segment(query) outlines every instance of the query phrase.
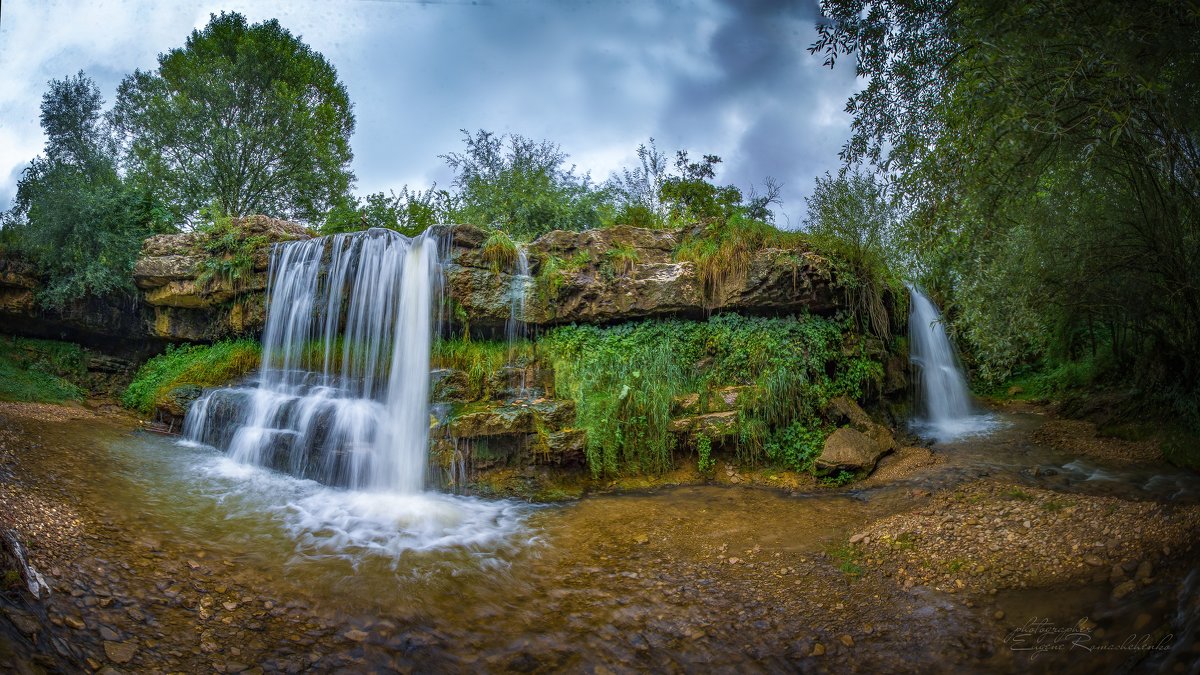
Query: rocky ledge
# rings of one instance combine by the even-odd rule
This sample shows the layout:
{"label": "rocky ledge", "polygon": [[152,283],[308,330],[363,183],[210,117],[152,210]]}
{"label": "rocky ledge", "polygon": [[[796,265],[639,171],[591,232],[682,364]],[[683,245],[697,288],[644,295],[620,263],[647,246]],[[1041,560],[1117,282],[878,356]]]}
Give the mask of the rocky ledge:
{"label": "rocky ledge", "polygon": [[[676,259],[675,251],[687,232],[643,229],[625,226],[580,232],[553,231],[525,245],[530,275],[520,277],[513,268],[498,267],[487,260],[483,249],[490,232],[471,225],[437,225],[443,248],[446,295],[455,315],[468,317],[472,331],[497,334],[511,317],[513,288],[524,289],[527,301],[524,319],[531,327],[583,322],[601,324],[656,317],[702,317],[711,312],[730,311],[761,315],[784,315],[803,311],[829,315],[843,306],[827,261],[809,250],[768,248],[757,253],[743,271],[732,275],[718,288],[705,289],[696,263]],[[211,341],[230,336],[258,334],[263,327],[270,251],[272,244],[316,236],[303,225],[259,216],[238,220],[223,236],[194,232],[148,237],[131,275],[140,294],[117,304],[91,300],[55,316],[38,308],[35,301],[41,278],[20,260],[0,260],[0,315],[15,327],[9,332],[94,343],[100,340]]]}

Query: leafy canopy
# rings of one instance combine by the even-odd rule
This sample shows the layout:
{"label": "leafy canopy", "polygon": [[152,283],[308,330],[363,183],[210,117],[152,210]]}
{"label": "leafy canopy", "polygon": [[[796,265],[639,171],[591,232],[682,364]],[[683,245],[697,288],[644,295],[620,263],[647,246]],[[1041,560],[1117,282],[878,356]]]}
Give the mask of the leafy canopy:
{"label": "leafy canopy", "polygon": [[169,229],[167,213],[142,191],[119,175],[115,148],[101,115],[103,101],[95,83],[81,72],[74,76],[51,81],[41,104],[41,123],[47,137],[44,155],[33,159],[20,179],[13,209],[6,215],[3,237],[6,246],[32,262],[47,281],[38,298],[43,307],[62,309],[75,300],[133,292],[131,271],[144,236]]}
{"label": "leafy canopy", "polygon": [[213,15],[205,29],[193,31],[184,46],[160,55],[157,72],[136,71],[121,83],[112,117],[128,146],[132,171],[183,218],[193,222],[203,213],[210,217],[239,217],[258,214],[316,222],[348,192],[353,180],[349,139],[355,125],[351,102],[332,65],[273,19],[251,26],[240,13]]}

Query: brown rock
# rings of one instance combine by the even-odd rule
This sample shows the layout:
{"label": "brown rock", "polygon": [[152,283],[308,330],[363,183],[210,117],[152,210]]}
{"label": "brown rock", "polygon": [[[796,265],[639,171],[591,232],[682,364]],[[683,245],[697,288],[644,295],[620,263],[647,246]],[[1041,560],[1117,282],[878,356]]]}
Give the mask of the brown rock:
{"label": "brown rock", "polygon": [[135,644],[127,642],[122,642],[104,641],[103,646],[106,656],[115,663],[120,664],[125,664],[132,660],[138,650]]}
{"label": "brown rock", "polygon": [[884,452],[874,440],[862,433],[847,427],[837,430],[826,439],[823,450],[816,462],[818,468],[826,471],[840,469],[856,471],[873,469]]}

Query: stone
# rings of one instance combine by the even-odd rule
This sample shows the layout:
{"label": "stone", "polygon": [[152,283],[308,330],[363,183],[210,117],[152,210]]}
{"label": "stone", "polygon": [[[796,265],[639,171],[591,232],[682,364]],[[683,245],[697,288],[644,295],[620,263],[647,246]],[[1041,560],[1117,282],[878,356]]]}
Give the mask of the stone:
{"label": "stone", "polygon": [[822,656],[826,653],[826,649],[822,643],[817,642],[812,646],[811,656]]}
{"label": "stone", "polygon": [[357,629],[350,629],[343,634],[345,638],[354,642],[362,642],[366,640],[368,636],[368,633]]}
{"label": "stone", "polygon": [[1119,600],[1130,594],[1136,588],[1137,584],[1134,580],[1127,580],[1117,585],[1112,592],[1112,598],[1115,600]]}
{"label": "stone", "polygon": [[104,641],[103,645],[104,651],[109,660],[118,664],[124,664],[130,662],[136,654],[137,650],[137,645],[127,642]]}
{"label": "stone", "polygon": [[848,634],[844,634],[838,637],[842,644],[847,647],[853,647],[855,643],[852,637]]}
{"label": "stone", "polygon": [[99,632],[102,639],[106,641],[120,641],[120,635],[113,629],[107,626],[100,626]]}
{"label": "stone", "polygon": [[816,460],[817,468],[826,471],[840,470],[860,471],[864,470],[869,471],[873,469],[884,452],[875,441],[866,435],[849,427],[844,427],[837,430],[826,439],[821,455]]}

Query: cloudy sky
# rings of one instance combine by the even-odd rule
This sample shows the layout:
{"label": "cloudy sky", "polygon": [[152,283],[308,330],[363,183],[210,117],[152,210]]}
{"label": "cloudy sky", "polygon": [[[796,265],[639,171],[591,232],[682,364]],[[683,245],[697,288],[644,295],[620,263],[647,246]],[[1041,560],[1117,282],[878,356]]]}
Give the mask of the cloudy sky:
{"label": "cloudy sky", "polygon": [[352,140],[358,193],[448,182],[449,174],[439,154],[462,149],[461,129],[509,132],[557,142],[579,168],[599,179],[636,162],[635,147],[653,136],[662,152],[718,153],[724,160],[717,180],[747,188],[771,175],[785,184],[779,224],[800,224],[815,176],[838,168],[837,152],[848,133],[849,119],[842,109],[856,83],[850,66],[831,71],[807,52],[819,14],[816,1],[710,0],[652,2],[648,0],[455,0],[422,2],[407,0],[294,0],[287,2],[192,0],[4,0],[0,8],[0,210],[8,208],[22,169],[43,147],[38,108],[48,80],[83,71],[96,80],[110,105],[120,79],[137,68],[153,70],[159,53],[181,46],[192,29],[204,27],[211,13],[238,11],[254,22],[274,17],[333,63],[355,104],[357,129]]}

